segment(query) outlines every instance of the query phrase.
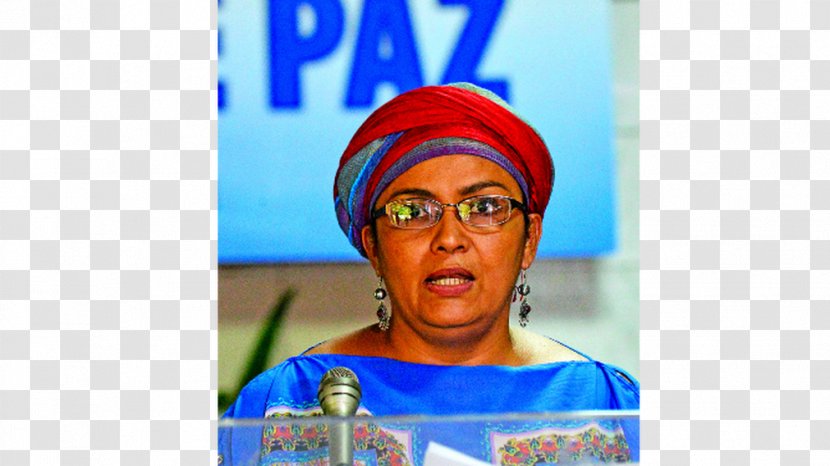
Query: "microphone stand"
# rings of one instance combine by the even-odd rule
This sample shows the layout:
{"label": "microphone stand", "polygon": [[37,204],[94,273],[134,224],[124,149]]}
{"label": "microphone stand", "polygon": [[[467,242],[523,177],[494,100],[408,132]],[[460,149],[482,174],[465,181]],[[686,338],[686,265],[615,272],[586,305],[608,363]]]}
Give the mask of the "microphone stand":
{"label": "microphone stand", "polygon": [[320,383],[318,391],[318,398],[324,415],[335,418],[329,422],[329,448],[330,466],[353,466],[353,453],[354,425],[352,420],[348,419],[355,415],[361,398],[361,388],[356,375],[350,369],[343,367],[335,367],[325,373]]}
{"label": "microphone stand", "polygon": [[329,423],[329,450],[330,466],[353,466],[353,447],[354,427],[353,422],[346,420],[334,420]]}

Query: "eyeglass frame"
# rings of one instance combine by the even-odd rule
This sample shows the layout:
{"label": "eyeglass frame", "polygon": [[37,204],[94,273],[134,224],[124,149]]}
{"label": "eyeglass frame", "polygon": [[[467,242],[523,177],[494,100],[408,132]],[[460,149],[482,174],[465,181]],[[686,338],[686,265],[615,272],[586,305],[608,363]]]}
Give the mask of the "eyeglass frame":
{"label": "eyeglass frame", "polygon": [[[445,207],[455,207],[455,217],[463,224],[475,228],[483,228],[501,225],[508,222],[512,217],[513,208],[521,211],[526,219],[527,215],[527,206],[519,200],[509,196],[494,194],[482,194],[469,197],[461,200],[456,203],[443,203],[435,199],[414,197],[415,198],[397,199],[389,201],[379,208],[373,211],[371,216],[372,222],[382,217],[386,217],[389,221],[390,226],[398,229],[409,230],[423,230],[431,228],[437,225],[443,217]],[[440,207],[440,214],[434,224],[421,228],[411,228],[401,227],[395,224],[389,216],[388,208],[392,204],[398,202],[412,201],[413,200],[420,200],[432,203]],[[492,198],[507,199],[510,203],[510,211],[505,219],[498,223],[483,225],[477,225],[469,223],[462,218],[458,205],[477,198]]]}

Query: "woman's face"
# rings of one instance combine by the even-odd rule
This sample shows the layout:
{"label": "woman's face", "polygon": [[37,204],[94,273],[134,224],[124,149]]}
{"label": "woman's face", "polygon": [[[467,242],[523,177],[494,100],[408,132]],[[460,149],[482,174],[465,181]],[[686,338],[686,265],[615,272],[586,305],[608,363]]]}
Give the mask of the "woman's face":
{"label": "woman's face", "polygon": [[[508,222],[497,226],[476,227],[463,224],[456,215],[456,207],[445,207],[443,215],[437,225],[416,231],[393,227],[385,216],[376,220],[376,237],[367,226],[362,233],[363,243],[373,267],[385,281],[392,305],[392,328],[403,325],[423,335],[455,338],[486,333],[498,323],[506,324],[509,320],[509,309],[516,278],[520,268],[528,268],[534,259],[541,231],[541,216],[531,213],[527,229],[521,211],[515,208]],[[430,159],[414,166],[391,183],[381,195],[373,209],[381,208],[389,201],[416,197],[433,199],[442,203],[455,203],[473,196],[488,194],[504,195],[522,201],[522,193],[516,181],[503,169],[489,160],[469,155],[449,155]]]}

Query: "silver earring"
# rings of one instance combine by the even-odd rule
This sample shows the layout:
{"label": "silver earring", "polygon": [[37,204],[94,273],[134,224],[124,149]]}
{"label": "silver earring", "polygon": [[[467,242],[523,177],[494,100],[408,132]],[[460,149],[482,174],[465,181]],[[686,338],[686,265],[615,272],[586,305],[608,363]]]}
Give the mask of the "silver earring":
{"label": "silver earring", "polygon": [[391,318],[391,312],[386,307],[383,300],[387,295],[387,291],[383,286],[383,278],[379,277],[378,285],[374,292],[374,298],[380,302],[376,314],[379,322],[378,325],[381,331],[387,331],[389,327]]}
{"label": "silver earring", "polygon": [[514,296],[514,302],[517,294],[520,296],[519,323],[521,327],[526,327],[529,321],[528,316],[532,309],[530,305],[527,302],[527,296],[530,292],[530,287],[526,282],[526,272],[523,268],[520,275],[520,283],[515,287]]}

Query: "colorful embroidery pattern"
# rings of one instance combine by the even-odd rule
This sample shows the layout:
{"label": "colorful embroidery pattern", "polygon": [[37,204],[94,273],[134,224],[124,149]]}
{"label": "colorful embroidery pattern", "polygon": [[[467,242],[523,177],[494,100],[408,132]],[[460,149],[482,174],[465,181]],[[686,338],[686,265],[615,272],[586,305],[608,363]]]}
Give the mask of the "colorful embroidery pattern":
{"label": "colorful embroidery pattern", "polygon": [[630,451],[622,430],[609,432],[595,426],[591,426],[586,429],[574,432],[551,432],[524,438],[514,437],[510,438],[497,449],[500,464],[505,465],[528,466],[564,462],[583,461],[605,463],[626,462],[630,461]]}
{"label": "colorful embroidery pattern", "polygon": [[262,454],[266,455],[271,452],[276,450],[287,451],[301,451],[316,450],[327,444],[327,428],[325,424],[307,425],[281,425],[269,424],[264,427],[263,431]]}
{"label": "colorful embroidery pattern", "polygon": [[[328,429],[325,423],[294,425],[286,424],[268,424],[263,430],[261,456],[266,464],[285,464],[311,466],[327,464],[328,459],[324,449],[328,444]],[[359,456],[365,456],[365,453],[372,452],[377,459],[371,463],[381,466],[411,466],[409,447],[394,437],[393,432],[372,423],[357,423],[354,428],[354,445],[356,462],[361,463]],[[278,410],[270,412],[267,419],[287,419],[299,417],[319,417],[323,414],[319,409],[303,411],[302,416],[298,416],[295,410],[288,411]],[[279,459],[288,459],[289,455],[291,459],[285,463]]]}
{"label": "colorful embroidery pattern", "polygon": [[407,466],[411,465],[408,455],[403,446],[394,436],[382,429],[376,424],[369,423],[355,426],[355,450],[375,450],[377,455],[378,466]]}

